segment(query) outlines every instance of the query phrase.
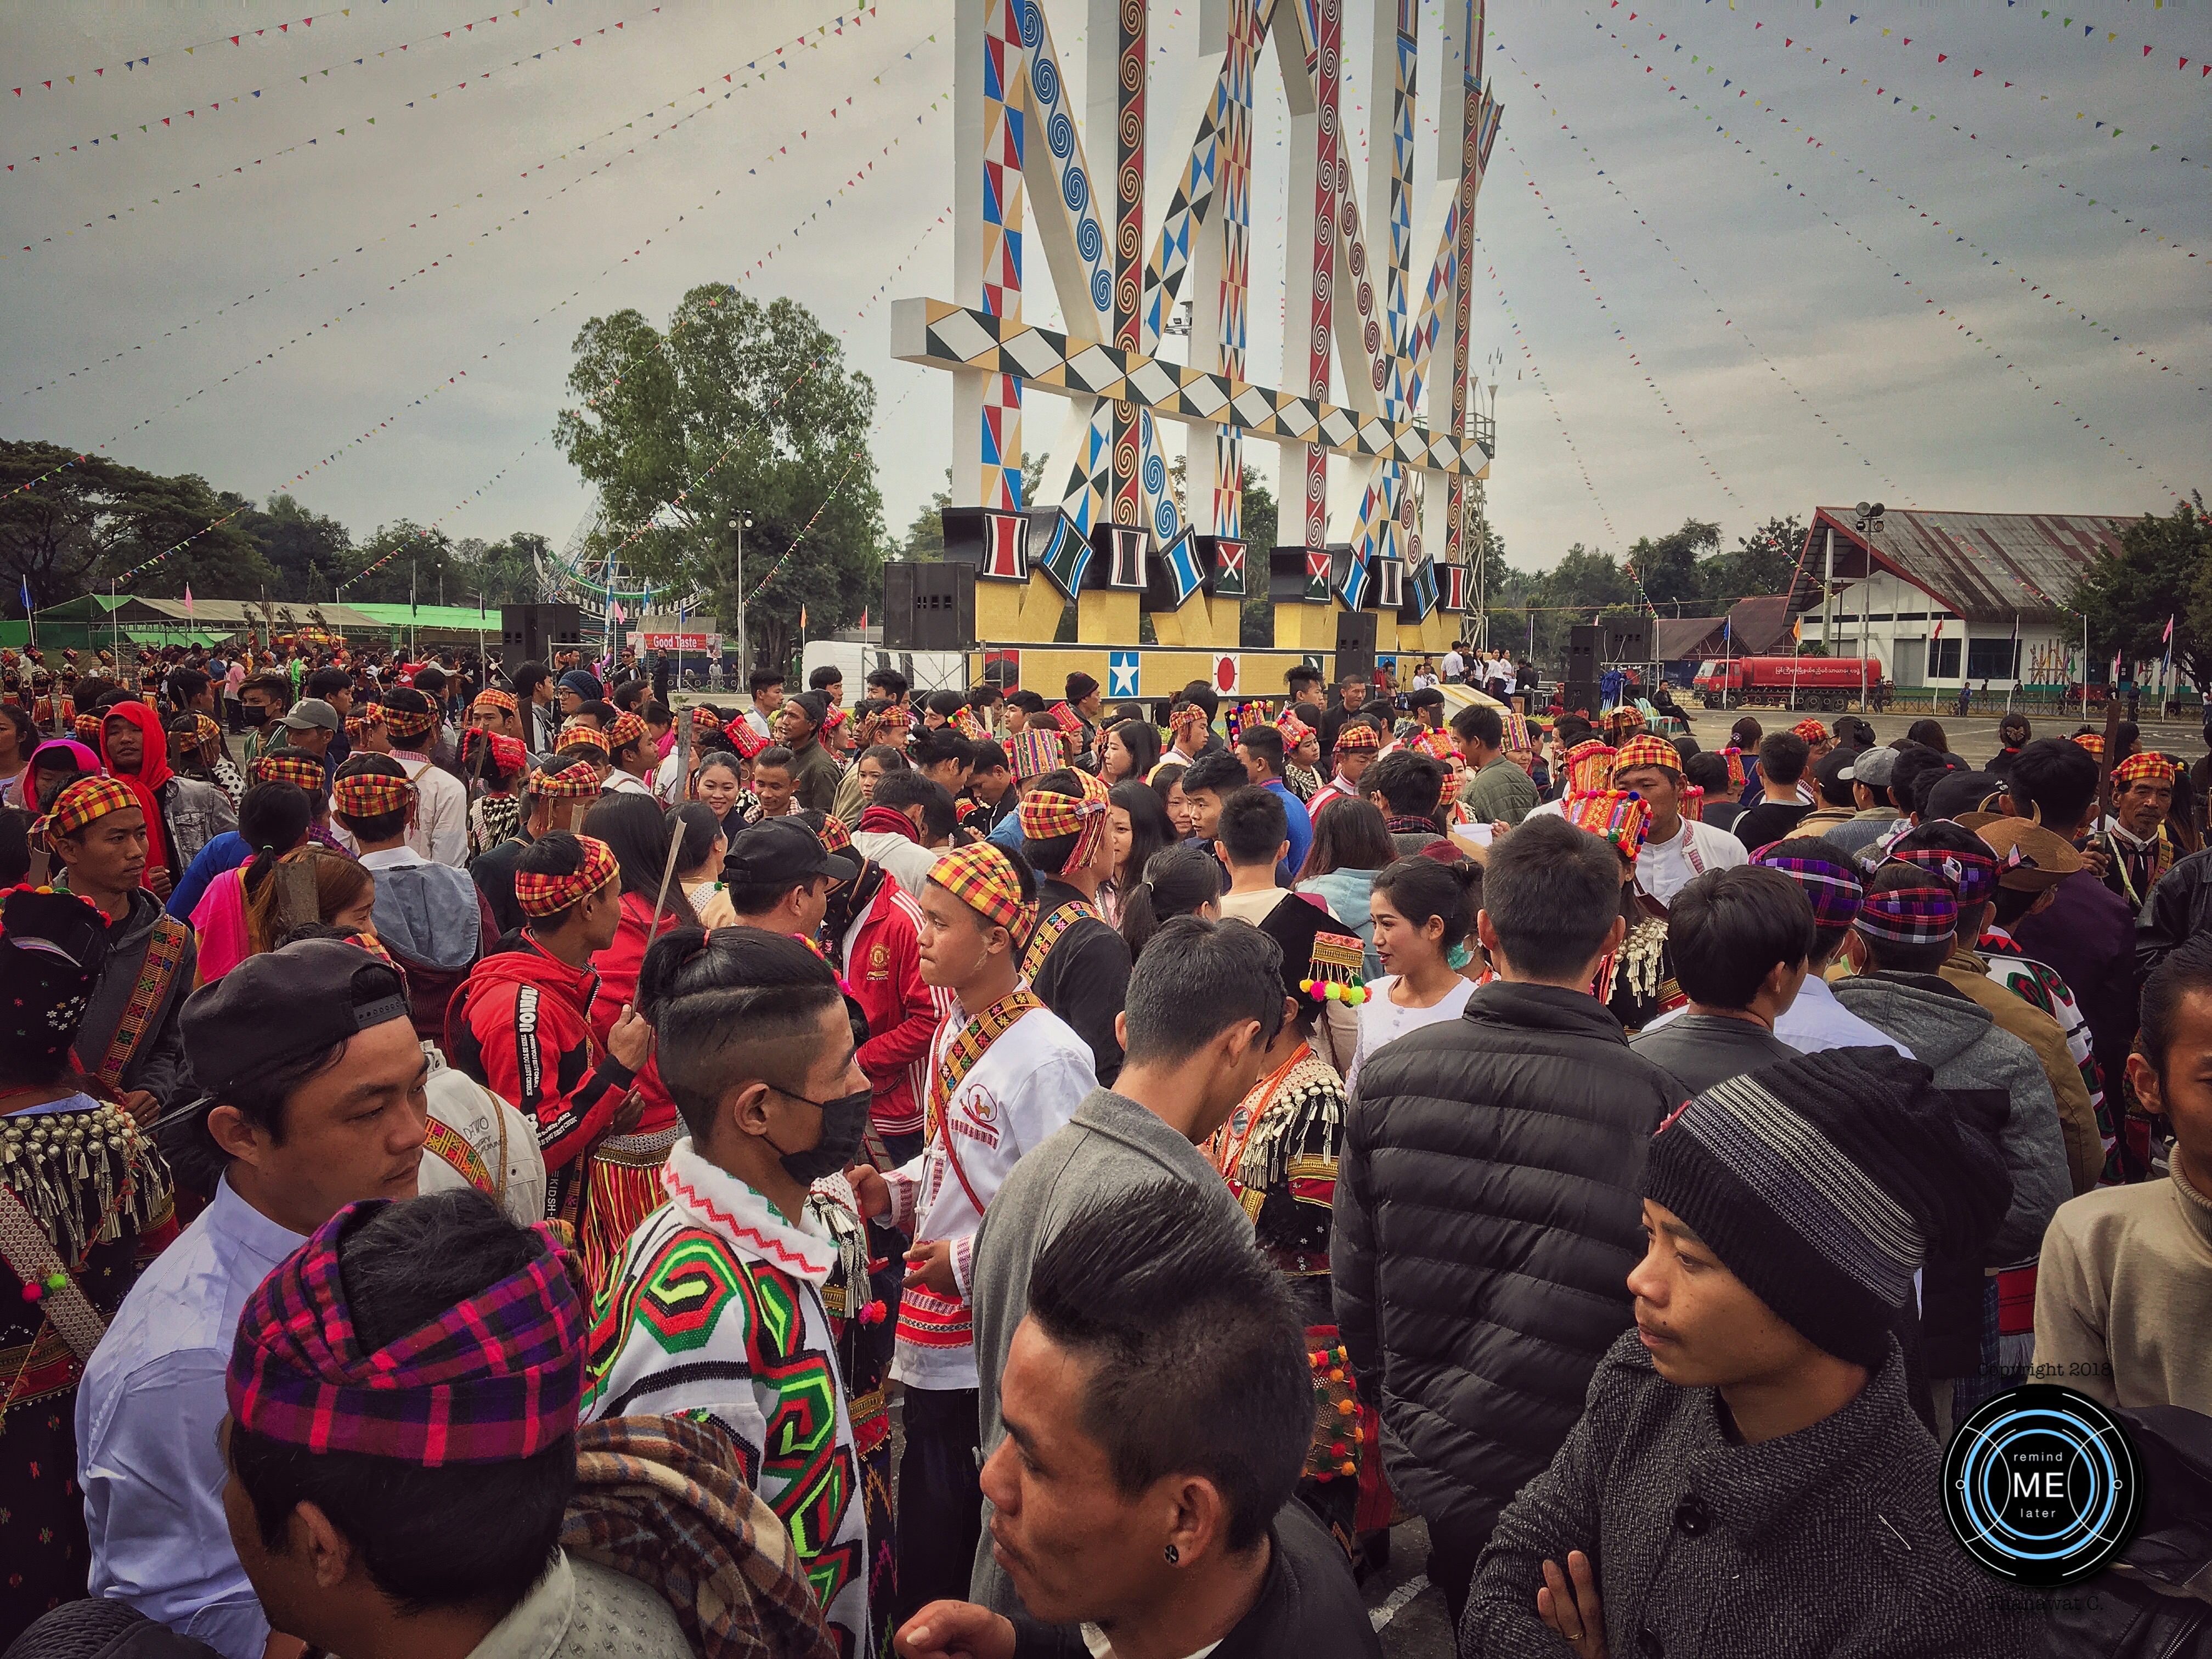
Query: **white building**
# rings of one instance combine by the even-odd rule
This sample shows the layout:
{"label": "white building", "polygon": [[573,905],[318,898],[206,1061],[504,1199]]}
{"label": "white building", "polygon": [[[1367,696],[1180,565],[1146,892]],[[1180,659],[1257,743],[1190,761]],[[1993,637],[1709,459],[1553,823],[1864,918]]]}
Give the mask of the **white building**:
{"label": "white building", "polygon": [[[2082,679],[2085,652],[2081,618],[2063,606],[2077,581],[2100,553],[2117,550],[2126,520],[2106,516],[1888,510],[1881,532],[1861,536],[1850,507],[1816,508],[1801,569],[1816,591],[1827,573],[1832,544],[1834,586],[1826,604],[1802,614],[1802,638],[1806,644],[1832,641],[1831,655],[1873,654],[1896,687],[2061,687]],[[2088,659],[2094,678],[2103,678],[2092,651]]]}

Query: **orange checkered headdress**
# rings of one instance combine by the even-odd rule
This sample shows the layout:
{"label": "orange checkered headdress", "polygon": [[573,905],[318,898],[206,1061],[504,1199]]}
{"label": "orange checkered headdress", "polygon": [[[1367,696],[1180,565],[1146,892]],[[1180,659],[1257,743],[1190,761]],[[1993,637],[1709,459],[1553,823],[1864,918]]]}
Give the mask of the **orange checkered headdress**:
{"label": "orange checkered headdress", "polygon": [[604,754],[611,754],[609,734],[592,726],[572,720],[561,728],[556,739],[556,750],[577,744],[589,746]]}
{"label": "orange checkered headdress", "polygon": [[550,773],[541,769],[532,775],[528,792],[536,796],[547,799],[580,799],[598,796],[601,788],[598,776],[587,763],[577,760],[567,767]]}
{"label": "orange checkered headdress", "polygon": [[2104,739],[2101,733],[2093,732],[2084,732],[2074,735],[2072,741],[2101,759],[2104,754]]}
{"label": "orange checkered headdress", "polygon": [[1564,813],[1569,821],[1610,842],[1622,857],[1633,863],[1649,831],[1650,805],[1636,792],[1603,790],[1569,797],[1563,804]]}
{"label": "orange checkered headdress", "polygon": [[279,781],[292,783],[319,799],[325,785],[325,771],[320,761],[305,753],[276,753],[258,756],[250,767],[251,782],[257,784]]}
{"label": "orange checkered headdress", "polygon": [[1797,722],[1791,729],[1794,734],[1801,738],[1810,746],[1817,746],[1827,740],[1829,734],[1824,724],[1816,719],[1808,717]]}
{"label": "orange checkered headdress", "polygon": [[410,780],[373,771],[343,774],[333,783],[333,807],[339,815],[349,819],[365,819],[406,811],[415,803],[416,786]]}
{"label": "orange checkered headdress", "polygon": [[500,709],[510,716],[519,714],[519,706],[516,700],[510,693],[497,688],[488,688],[477,694],[471,705],[472,710],[488,705]]}
{"label": "orange checkered headdress", "polygon": [[2171,784],[2174,781],[2177,771],[2176,764],[2161,755],[2148,751],[2138,751],[2122,762],[2113,769],[2112,777],[2115,787],[2123,787],[2137,780]]}
{"label": "orange checkered headdress", "polygon": [[34,833],[40,836],[70,835],[102,817],[121,811],[143,811],[137,794],[120,781],[106,776],[81,778],[64,788],[56,797],[50,810],[33,824]]}
{"label": "orange checkered headdress", "polygon": [[1023,799],[1018,810],[1019,824],[1025,840],[1043,841],[1073,834],[1078,838],[1062,868],[1079,871],[1088,866],[1107,832],[1109,794],[1106,786],[1092,774],[1077,773],[1083,792],[1077,797],[1032,788]]}
{"label": "orange checkered headdress", "polygon": [[642,740],[647,737],[646,728],[641,719],[632,711],[623,711],[618,714],[605,736],[609,753]]}
{"label": "orange checkered headdress", "polygon": [[1643,767],[1656,767],[1666,769],[1679,775],[1682,770],[1682,759],[1678,750],[1666,739],[1649,732],[1638,735],[1620,749],[1614,758],[1611,770],[1613,776]]}
{"label": "orange checkered headdress", "polygon": [[1382,738],[1373,725],[1364,720],[1347,720],[1340,727],[1334,747],[1336,752],[1379,750]]}
{"label": "orange checkered headdress", "polygon": [[540,919],[561,914],[617,879],[619,872],[616,855],[605,842],[586,835],[575,836],[583,855],[579,869],[568,875],[546,875],[518,870],[514,877],[517,903],[526,917]]}
{"label": "orange checkered headdress", "polygon": [[1030,907],[1023,902],[1019,878],[1011,860],[1001,849],[988,842],[978,842],[944,853],[931,867],[927,878],[995,925],[1006,927],[1018,938],[1026,927]]}
{"label": "orange checkered headdress", "polygon": [[1608,787],[1618,751],[1601,739],[1589,738],[1568,750],[1563,760],[1567,790],[1571,793],[1584,794],[1604,791]]}

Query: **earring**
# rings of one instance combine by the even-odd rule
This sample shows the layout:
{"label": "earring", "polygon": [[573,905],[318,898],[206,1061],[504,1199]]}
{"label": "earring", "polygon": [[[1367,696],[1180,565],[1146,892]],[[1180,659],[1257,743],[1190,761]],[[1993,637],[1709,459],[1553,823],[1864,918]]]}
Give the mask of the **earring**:
{"label": "earring", "polygon": [[1164,1558],[1170,1565],[1179,1564],[1179,1552],[1176,1545],[1170,1543],[1164,1548]]}

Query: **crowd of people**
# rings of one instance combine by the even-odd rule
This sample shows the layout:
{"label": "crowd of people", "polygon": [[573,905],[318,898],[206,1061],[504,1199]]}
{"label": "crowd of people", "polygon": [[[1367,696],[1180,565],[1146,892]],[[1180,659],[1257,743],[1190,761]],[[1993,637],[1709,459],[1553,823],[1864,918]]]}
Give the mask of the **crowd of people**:
{"label": "crowd of people", "polygon": [[898,673],[751,673],[742,706],[683,701],[634,662],[415,660],[293,643],[282,658],[180,656],[38,678],[10,662],[0,724],[0,1645],[15,1654],[469,1656],[1244,1656],[1381,1651],[1358,1587],[1416,1515],[1462,1655],[2028,1654],[2070,1615],[1983,1575],[1946,1530],[1939,1445],[1976,1407],[2023,1379],[2059,1379],[2116,1408],[2212,1413],[2212,878],[2191,769],[2122,728],[2036,739],[2024,720],[1976,767],[1929,720],[1886,747],[1850,717],[1766,733],[1747,717],[1717,750],[1654,733],[1632,703],[1600,720],[1292,669],[1284,698],[1230,703],[1201,681],[1161,703],[1109,705],[1097,681],[916,693]]}

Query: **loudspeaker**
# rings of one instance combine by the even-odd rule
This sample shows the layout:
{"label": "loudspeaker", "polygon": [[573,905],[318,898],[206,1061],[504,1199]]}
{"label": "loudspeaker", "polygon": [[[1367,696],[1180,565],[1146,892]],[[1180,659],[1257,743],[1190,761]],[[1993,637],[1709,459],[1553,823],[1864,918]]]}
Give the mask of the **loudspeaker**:
{"label": "loudspeaker", "polygon": [[1604,618],[1599,625],[1603,635],[1599,646],[1601,664],[1647,664],[1652,660],[1650,617],[1640,615],[1632,617]]}
{"label": "loudspeaker", "polygon": [[1581,681],[1571,678],[1565,684],[1564,690],[1564,706],[1569,713],[1582,712],[1595,719],[1600,706],[1600,686],[1595,680]]}
{"label": "loudspeaker", "polygon": [[1577,624],[1571,627],[1565,678],[1570,685],[1596,684],[1604,629],[1596,624]]}
{"label": "loudspeaker", "polygon": [[501,610],[502,660],[510,672],[527,660],[550,664],[556,649],[579,644],[581,640],[580,611],[574,604],[560,603],[503,606]]}
{"label": "loudspeaker", "polygon": [[882,648],[887,651],[958,652],[969,648],[975,642],[975,566],[963,562],[896,562],[885,564]]}
{"label": "loudspeaker", "polygon": [[1370,611],[1340,611],[1337,615],[1333,677],[1340,684],[1346,678],[1354,676],[1371,682],[1376,661],[1377,613]]}

